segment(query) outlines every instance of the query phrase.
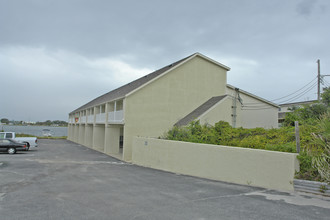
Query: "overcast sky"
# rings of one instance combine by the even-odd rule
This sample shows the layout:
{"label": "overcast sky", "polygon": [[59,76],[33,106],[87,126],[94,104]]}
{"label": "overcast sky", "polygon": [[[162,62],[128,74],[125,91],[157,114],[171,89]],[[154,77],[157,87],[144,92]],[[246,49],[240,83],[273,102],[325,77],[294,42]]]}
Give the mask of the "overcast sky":
{"label": "overcast sky", "polygon": [[[187,56],[199,52],[231,68],[228,74],[228,83],[269,100],[280,98],[303,88],[312,89],[303,96],[277,100],[281,102],[317,99],[315,83],[317,72],[317,59],[321,59],[321,74],[330,74],[330,0],[324,0],[180,0],[123,0],[119,1],[105,0],[0,0],[0,78],[1,86],[0,117],[12,120],[43,121],[48,120],[67,120],[68,113],[89,101],[122,85]],[[324,77],[325,85],[329,85],[330,77]],[[302,89],[296,95],[306,91]]]}

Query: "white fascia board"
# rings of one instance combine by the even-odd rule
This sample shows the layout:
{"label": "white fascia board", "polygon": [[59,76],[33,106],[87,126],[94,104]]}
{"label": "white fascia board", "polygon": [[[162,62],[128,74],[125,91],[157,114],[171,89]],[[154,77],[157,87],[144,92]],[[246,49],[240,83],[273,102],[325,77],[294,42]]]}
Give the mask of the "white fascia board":
{"label": "white fascia board", "polygon": [[202,54],[197,52],[196,54],[195,52],[196,57],[197,55],[199,56],[210,62],[215,64],[227,70],[228,71],[230,71],[230,67],[229,67],[214,60]]}

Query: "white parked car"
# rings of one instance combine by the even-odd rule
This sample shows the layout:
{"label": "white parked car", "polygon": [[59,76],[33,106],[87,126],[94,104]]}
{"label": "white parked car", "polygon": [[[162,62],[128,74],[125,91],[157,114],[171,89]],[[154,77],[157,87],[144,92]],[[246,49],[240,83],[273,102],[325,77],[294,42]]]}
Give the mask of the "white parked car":
{"label": "white parked car", "polygon": [[37,141],[37,137],[16,137],[16,136],[15,132],[0,132],[0,139],[12,139],[16,141],[16,142],[25,143],[26,145],[26,150],[28,151],[30,147],[38,147]]}

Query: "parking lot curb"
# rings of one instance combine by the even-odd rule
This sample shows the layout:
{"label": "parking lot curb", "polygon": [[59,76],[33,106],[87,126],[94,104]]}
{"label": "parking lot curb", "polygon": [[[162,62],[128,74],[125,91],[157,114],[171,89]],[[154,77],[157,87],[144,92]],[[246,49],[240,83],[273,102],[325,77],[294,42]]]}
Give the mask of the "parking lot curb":
{"label": "parking lot curb", "polygon": [[302,180],[298,179],[294,179],[294,187],[295,191],[298,191],[303,192],[316,194],[326,196],[330,196],[330,191],[329,187],[330,187],[328,183],[314,181]]}

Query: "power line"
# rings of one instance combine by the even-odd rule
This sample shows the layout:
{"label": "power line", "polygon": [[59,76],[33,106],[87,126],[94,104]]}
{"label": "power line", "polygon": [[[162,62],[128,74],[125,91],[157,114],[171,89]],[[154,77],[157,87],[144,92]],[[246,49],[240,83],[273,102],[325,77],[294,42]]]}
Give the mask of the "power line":
{"label": "power line", "polygon": [[289,99],[282,102],[282,103],[291,102],[298,99],[313,89],[317,86],[317,83],[315,83],[303,92]]}
{"label": "power line", "polygon": [[274,101],[282,99],[288,97],[300,91],[306,87],[310,84],[316,79],[318,78],[316,76],[314,79],[300,89],[296,91],[295,92],[283,97],[276,99],[270,101]]}
{"label": "power line", "polygon": [[[314,78],[313,79],[313,80],[308,83],[301,88],[292,93],[288,94],[290,95],[283,96],[283,97],[272,100],[271,101],[271,102],[283,99],[293,95],[300,91],[304,89],[312,83],[314,82],[315,85],[315,82],[314,81],[318,78],[316,77]],[[263,105],[265,104],[259,103],[246,103],[245,104],[250,105],[254,105],[256,106]],[[299,94],[301,94],[300,92]]]}
{"label": "power line", "polygon": [[[317,82],[315,82],[315,83],[304,89],[303,91],[296,95],[288,99],[283,101],[284,103],[287,102],[291,102],[298,99],[309,92],[310,91],[317,85]],[[259,104],[251,105],[242,105],[244,106],[241,108],[246,108],[243,110],[254,110],[267,109],[267,105],[268,107],[269,105],[262,103],[257,103]]]}
{"label": "power line", "polygon": [[[317,60],[318,68],[318,73],[316,77],[311,81],[298,90],[290,94],[270,101],[272,102],[282,100],[291,96],[294,96],[290,98],[280,102],[284,103],[291,102],[296,100],[300,98],[309,92],[317,86],[318,93],[317,91],[318,100],[320,100],[320,84],[330,87],[329,83],[324,79],[324,76],[330,76],[330,75],[321,75],[320,72],[320,60]],[[270,106],[264,103],[243,103],[246,105],[242,105],[242,110],[257,110],[268,109],[271,108],[266,106]],[[316,78],[316,83],[315,81]]]}
{"label": "power line", "polygon": [[327,86],[328,88],[330,85],[329,81],[328,83],[323,77],[322,79],[322,84]]}

